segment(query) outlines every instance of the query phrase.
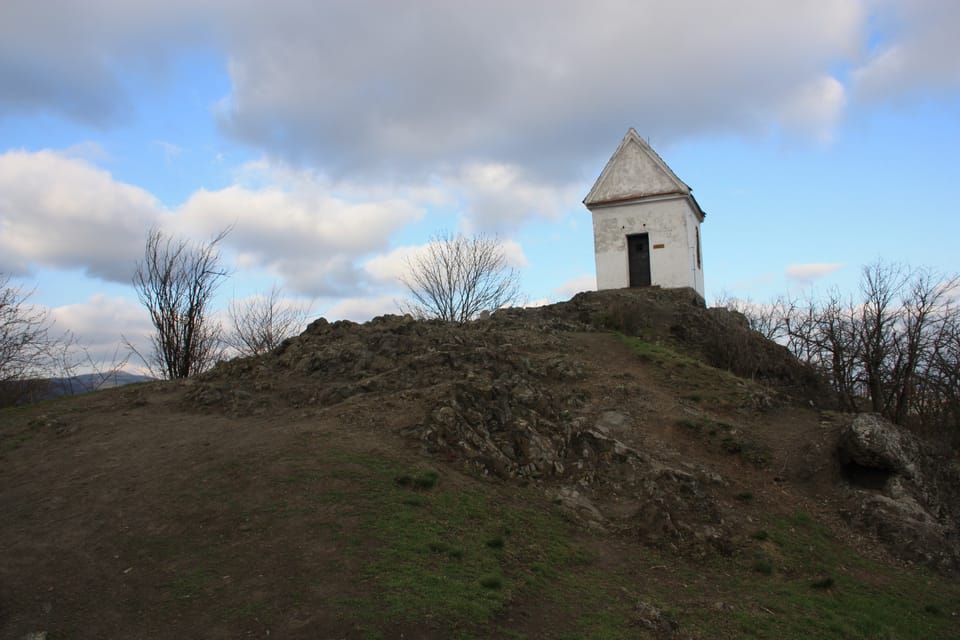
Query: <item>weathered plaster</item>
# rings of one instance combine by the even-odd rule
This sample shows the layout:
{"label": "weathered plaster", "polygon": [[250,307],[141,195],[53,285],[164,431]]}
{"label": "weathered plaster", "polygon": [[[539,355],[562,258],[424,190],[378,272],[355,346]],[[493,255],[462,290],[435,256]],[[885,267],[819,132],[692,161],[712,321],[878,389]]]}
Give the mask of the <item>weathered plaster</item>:
{"label": "weathered plaster", "polygon": [[647,232],[650,244],[650,267],[652,284],[670,288],[689,287],[704,295],[703,271],[697,260],[697,234],[703,215],[686,185],[680,181],[659,157],[631,129],[601,174],[584,203],[592,211],[598,290],[629,287],[629,267],[627,247],[627,235]]}

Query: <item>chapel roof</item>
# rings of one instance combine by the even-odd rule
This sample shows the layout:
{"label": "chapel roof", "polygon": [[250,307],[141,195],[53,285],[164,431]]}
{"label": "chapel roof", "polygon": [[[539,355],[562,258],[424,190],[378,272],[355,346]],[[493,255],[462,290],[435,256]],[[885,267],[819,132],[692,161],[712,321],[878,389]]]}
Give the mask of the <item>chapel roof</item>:
{"label": "chapel roof", "polygon": [[638,134],[635,129],[630,128],[603,170],[583,202],[588,208],[659,197],[675,195],[688,197],[701,218],[705,215],[692,195],[690,187],[680,180],[662,159]]}

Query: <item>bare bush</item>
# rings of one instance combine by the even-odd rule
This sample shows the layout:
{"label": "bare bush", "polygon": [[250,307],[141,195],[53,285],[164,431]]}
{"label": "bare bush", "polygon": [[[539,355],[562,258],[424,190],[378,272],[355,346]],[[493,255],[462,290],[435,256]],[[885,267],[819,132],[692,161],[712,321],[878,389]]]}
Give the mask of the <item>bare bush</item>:
{"label": "bare bush", "polygon": [[461,234],[441,233],[434,237],[421,255],[408,260],[408,273],[401,278],[411,297],[411,302],[404,307],[416,317],[435,318],[451,322],[463,323],[475,318],[483,311],[491,311],[516,303],[519,298],[519,272],[514,268],[510,267],[502,244],[497,238],[479,234],[468,237]]}
{"label": "bare bush", "polygon": [[797,358],[815,367],[829,382],[841,407],[848,410],[868,409],[882,414],[898,424],[960,435],[960,312],[954,299],[960,282],[959,276],[945,276],[926,269],[916,269],[893,263],[878,262],[863,268],[858,298],[843,298],[835,289],[824,298],[808,298],[802,302],[781,300],[765,309],[776,309],[775,318],[750,316],[757,306],[728,301],[727,305],[747,315],[754,327],[774,326],[783,328],[781,333],[772,336],[786,345]]}
{"label": "bare bush", "polygon": [[28,301],[32,292],[11,285],[9,275],[0,274],[0,406],[26,401],[38,391],[39,380],[47,375],[56,339],[51,335],[52,321],[46,311],[30,305]]}
{"label": "bare bush", "polygon": [[215,363],[221,348],[221,327],[209,317],[209,306],[220,282],[228,273],[222,266],[218,245],[229,232],[228,228],[203,245],[193,245],[186,240],[167,235],[157,227],[149,231],[145,247],[144,259],[138,263],[134,274],[133,283],[140,301],[148,311],[155,331],[151,338],[152,352],[146,355],[137,353],[151,371],[168,379],[184,378],[206,370]]}
{"label": "bare bush", "polygon": [[283,304],[283,290],[275,284],[267,294],[242,301],[231,300],[228,307],[229,328],[225,336],[226,344],[237,351],[241,356],[254,356],[270,352],[277,347],[286,339],[296,335],[305,322],[308,314],[308,307]]}
{"label": "bare bush", "polygon": [[61,333],[54,331],[54,323],[48,310],[28,303],[32,292],[11,285],[9,275],[0,274],[0,406],[30,402],[61,392],[59,388],[54,388],[53,381],[69,393],[72,378],[88,357],[76,336],[67,330]]}
{"label": "bare bush", "polygon": [[9,276],[0,273],[0,381],[4,382],[37,375],[44,370],[50,345],[50,328],[52,324],[46,312],[30,306],[28,302],[31,293],[10,285]]}

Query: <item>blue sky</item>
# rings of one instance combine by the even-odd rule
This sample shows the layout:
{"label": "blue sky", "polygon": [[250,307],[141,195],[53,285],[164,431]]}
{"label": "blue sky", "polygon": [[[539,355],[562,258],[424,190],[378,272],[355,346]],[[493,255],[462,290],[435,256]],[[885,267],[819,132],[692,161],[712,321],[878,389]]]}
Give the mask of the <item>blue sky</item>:
{"label": "blue sky", "polygon": [[960,5],[951,0],[683,1],[389,2],[385,1],[123,0],[5,0],[0,5],[0,271],[36,290],[32,301],[49,307],[59,326],[73,331],[94,349],[107,354],[124,334],[137,340],[150,329],[128,282],[147,231],[153,224],[200,241],[233,224],[223,249],[234,275],[222,286],[219,305],[282,285],[291,300],[311,301],[314,314],[359,320],[396,310],[403,260],[442,228],[496,234],[505,241],[530,302],[553,301],[593,286],[592,220],[580,202],[629,127],[636,128],[695,194],[707,215],[702,231],[707,299],[728,296],[764,301],[777,295],[831,287],[853,290],[861,266],[881,258],[956,273],[959,224],[949,201],[960,180],[960,42]]}

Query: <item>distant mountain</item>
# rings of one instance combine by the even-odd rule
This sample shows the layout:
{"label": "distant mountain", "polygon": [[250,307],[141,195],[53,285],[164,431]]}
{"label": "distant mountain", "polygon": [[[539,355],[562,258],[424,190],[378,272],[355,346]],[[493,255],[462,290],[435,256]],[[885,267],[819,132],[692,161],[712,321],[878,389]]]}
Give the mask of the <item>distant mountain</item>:
{"label": "distant mountain", "polygon": [[46,399],[68,395],[72,395],[105,389],[123,386],[134,383],[151,381],[156,380],[151,377],[119,370],[113,372],[84,374],[62,378],[52,378],[47,380],[48,386],[45,395]]}

